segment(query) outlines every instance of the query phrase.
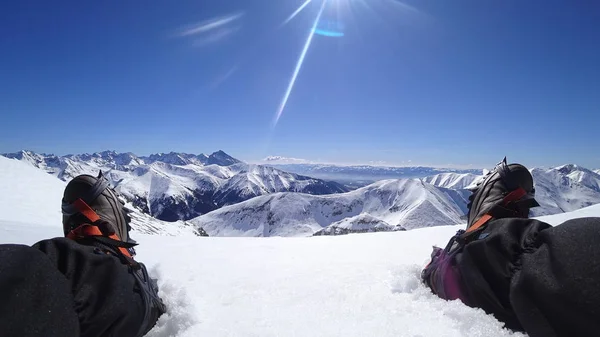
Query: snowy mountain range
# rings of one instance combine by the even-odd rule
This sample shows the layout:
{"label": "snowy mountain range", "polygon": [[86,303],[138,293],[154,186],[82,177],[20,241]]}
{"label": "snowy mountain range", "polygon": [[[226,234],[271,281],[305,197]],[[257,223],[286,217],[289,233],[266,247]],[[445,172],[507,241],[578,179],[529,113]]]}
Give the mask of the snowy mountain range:
{"label": "snowy mountain range", "polygon": [[294,162],[294,158],[267,157],[262,161],[267,165],[286,171],[309,176],[321,179],[336,181],[351,187],[362,187],[377,181],[391,179],[423,178],[443,173],[472,174],[481,175],[482,169],[466,169],[438,168],[417,166],[411,167],[395,167],[363,165],[346,166],[326,164],[302,163],[300,159]]}
{"label": "snowy mountain range", "polygon": [[[191,226],[201,233],[203,229],[211,236],[292,236],[326,235],[376,231],[396,231],[433,226],[463,223],[467,210],[469,189],[482,177],[480,173],[458,171],[444,172],[440,169],[423,167],[383,168],[363,167],[367,171],[389,170],[394,174],[417,175],[436,173],[427,177],[403,179],[381,180],[350,192],[342,185],[291,173],[267,166],[246,164],[220,151],[207,156],[178,153],[157,154],[146,157],[110,152],[59,157],[24,151],[6,155],[43,170],[63,180],[84,173],[96,174],[101,169],[119,192],[128,199],[133,207],[141,211],[136,218],[145,228],[152,227],[152,218],[145,213],[166,221],[188,220],[178,222],[181,228]],[[536,184],[536,198],[542,206],[531,211],[535,216],[561,213],[600,203],[600,174],[573,164],[554,168],[531,170]],[[358,169],[351,166],[350,171]]]}
{"label": "snowy mountain range", "polygon": [[[483,176],[466,173],[447,172],[420,179],[384,180],[350,192],[336,195],[313,196],[294,193],[282,193],[260,197],[214,211],[189,221],[203,228],[212,236],[283,236],[334,235],[351,233],[406,230],[416,228],[464,223],[470,191],[466,188],[473,187]],[[536,198],[542,207],[532,209],[533,217],[567,212],[600,203],[599,174],[572,164],[555,168],[531,170],[536,185]]]}
{"label": "snowy mountain range", "polygon": [[216,152],[208,156],[180,153],[156,154],[145,157],[137,156],[131,153],[118,153],[111,151],[89,154],[59,156],[40,154],[28,151],[2,155],[19,160],[46,171],[62,180],[68,180],[80,174],[88,174],[97,175],[100,169],[121,194],[136,208],[161,220],[169,221],[188,220],[224,206],[250,199],[256,196],[278,192],[298,192],[310,194],[329,194],[349,191],[343,185],[286,172],[270,167],[246,164],[221,151]]}
{"label": "snowy mountain range", "polygon": [[325,231],[335,232],[336,228],[354,232],[378,230],[403,230],[423,227],[459,224],[466,208],[466,202],[463,198],[461,206],[446,193],[454,191],[436,187],[417,179],[404,179],[402,180],[385,180],[344,194],[317,196],[294,193],[280,193],[258,197],[238,204],[219,209],[189,221],[203,228],[212,236],[303,236],[312,235],[328,227]]}

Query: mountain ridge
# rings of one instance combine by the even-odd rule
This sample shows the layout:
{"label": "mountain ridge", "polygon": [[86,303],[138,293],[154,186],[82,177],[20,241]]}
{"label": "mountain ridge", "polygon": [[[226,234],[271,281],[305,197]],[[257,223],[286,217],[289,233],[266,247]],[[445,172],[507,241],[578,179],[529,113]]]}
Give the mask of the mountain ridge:
{"label": "mountain ridge", "polygon": [[257,165],[250,165],[232,157],[220,149],[208,156],[171,152],[167,154],[161,153],[144,157],[129,153],[118,153],[114,151],[105,151],[88,154],[58,156],[25,151],[9,154],[3,156],[23,161],[66,181],[80,174],[97,175],[101,170],[120,193],[137,208],[161,220],[169,221],[188,220],[227,205],[243,201],[262,194],[290,191],[316,194],[345,193],[348,189],[340,184],[285,172],[278,169]]}

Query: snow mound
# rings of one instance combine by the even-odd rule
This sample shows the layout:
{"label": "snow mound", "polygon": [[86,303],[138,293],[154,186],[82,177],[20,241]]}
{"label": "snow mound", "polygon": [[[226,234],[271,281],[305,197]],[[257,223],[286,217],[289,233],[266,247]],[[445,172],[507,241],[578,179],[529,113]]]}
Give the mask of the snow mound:
{"label": "snow mound", "polygon": [[386,222],[375,217],[367,213],[361,213],[359,215],[343,219],[328,226],[314,234],[314,236],[325,235],[341,235],[353,233],[377,232],[382,231],[405,230],[401,227],[395,227],[390,225]]}
{"label": "snow mound", "polygon": [[160,317],[155,327],[149,333],[144,336],[149,337],[164,337],[185,336],[187,331],[193,326],[199,323],[198,318],[201,314],[190,300],[187,290],[179,284],[178,280],[164,274],[159,267],[155,267],[148,272],[152,278],[158,279],[159,295],[167,307],[167,312]]}

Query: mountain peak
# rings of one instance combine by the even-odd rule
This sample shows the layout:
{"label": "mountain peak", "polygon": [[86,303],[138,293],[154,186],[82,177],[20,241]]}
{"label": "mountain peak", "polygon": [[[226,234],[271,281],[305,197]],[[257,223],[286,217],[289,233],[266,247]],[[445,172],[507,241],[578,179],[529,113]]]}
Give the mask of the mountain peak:
{"label": "mountain peak", "polygon": [[564,174],[568,174],[581,169],[578,165],[574,164],[565,164],[567,165],[562,165],[555,168],[555,170],[556,170]]}
{"label": "mountain peak", "polygon": [[168,164],[177,165],[183,165],[192,164],[201,165],[205,164],[207,159],[204,154],[197,155],[185,153],[180,153],[172,151],[168,153],[162,153],[152,154],[145,158],[150,162],[163,162]]}
{"label": "mountain peak", "polygon": [[207,159],[207,164],[211,165],[212,164],[222,166],[229,166],[234,164],[241,163],[241,161],[232,157],[223,151],[219,150],[211,154]]}

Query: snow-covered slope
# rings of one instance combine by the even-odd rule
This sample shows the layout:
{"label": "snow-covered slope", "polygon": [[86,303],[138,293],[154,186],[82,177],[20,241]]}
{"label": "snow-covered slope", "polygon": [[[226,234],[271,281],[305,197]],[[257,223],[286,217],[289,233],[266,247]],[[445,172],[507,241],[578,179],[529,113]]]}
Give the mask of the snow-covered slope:
{"label": "snow-covered slope", "polygon": [[587,217],[600,217],[600,204],[596,204],[591,206],[579,209],[574,211],[563,213],[536,217],[536,219],[546,222],[554,226],[559,225],[564,222],[571,219]]}
{"label": "snow-covered slope", "polygon": [[600,174],[600,169],[597,169],[592,171],[595,172],[593,173]]}
{"label": "snow-covered slope", "polygon": [[80,174],[88,174],[97,175],[101,169],[119,192],[125,196],[135,207],[157,218],[168,221],[186,220],[211,211],[223,206],[232,204],[265,194],[289,191],[313,194],[328,194],[348,191],[345,187],[339,184],[292,174],[268,167],[245,164],[220,150],[208,156],[179,153],[157,154],[146,157],[138,157],[131,153],[119,153],[108,151],[93,154],[69,155],[61,157],[35,153],[27,151],[4,155],[17,159],[43,170],[63,180],[69,180]]}
{"label": "snow-covered slope", "polygon": [[[62,225],[61,202],[63,193],[66,183],[44,172],[18,160],[11,159],[0,156],[0,220],[4,222],[3,228],[4,232],[0,231],[0,237],[7,236],[21,228],[36,228],[30,224],[45,226],[49,228],[42,233],[53,236],[62,236]],[[181,221],[175,222],[163,222],[142,213],[128,205],[132,219],[131,226],[136,233],[140,233],[164,235],[201,235],[203,230],[186,222]]]}
{"label": "snow-covered slope", "polygon": [[30,222],[32,223],[50,226],[58,226],[62,228],[61,200],[66,183],[49,175],[44,172],[19,161],[0,156],[0,219],[8,221]]}
{"label": "snow-covered slope", "polygon": [[364,216],[368,215],[371,220],[377,219],[381,221],[369,221],[374,228],[385,222],[392,228],[404,229],[455,224],[461,222],[462,210],[453,200],[449,199],[443,190],[416,179],[381,181],[363,188],[343,194],[319,196],[295,193],[281,193],[258,197],[232,206],[228,206],[189,221],[205,229],[210,236],[304,236],[311,235],[330,225],[350,217],[354,217],[364,213],[362,218],[345,220],[348,224],[353,222],[361,224],[360,231],[368,231],[364,226]]}
{"label": "snow-covered slope", "polygon": [[461,173],[448,172],[442,173],[436,175],[423,178],[422,180],[435,186],[451,189],[465,189],[471,186],[480,176],[475,174],[469,173]]}

